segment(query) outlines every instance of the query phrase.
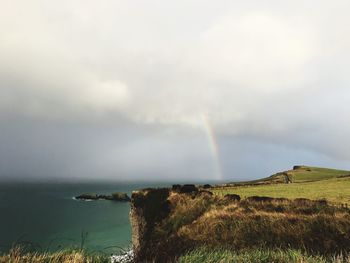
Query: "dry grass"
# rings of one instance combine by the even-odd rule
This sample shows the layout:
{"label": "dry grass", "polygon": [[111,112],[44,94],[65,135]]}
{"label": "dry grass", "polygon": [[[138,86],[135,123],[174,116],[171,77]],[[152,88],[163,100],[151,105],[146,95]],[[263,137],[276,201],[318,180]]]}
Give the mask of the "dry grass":
{"label": "dry grass", "polygon": [[233,201],[217,196],[204,195],[195,197],[185,194],[178,194],[172,193],[169,199],[171,206],[171,214],[156,226],[150,246],[150,251],[157,251],[150,256],[151,258],[158,257],[162,258],[179,256],[187,251],[203,246],[213,249],[223,247],[229,250],[242,251],[249,249],[264,248],[272,250],[277,249],[296,249],[312,255],[316,254],[331,255],[349,252],[350,244],[350,211],[345,208],[332,207],[322,203],[304,200],[294,201],[288,200],[265,202],[256,202],[244,200],[240,201]]}
{"label": "dry grass", "polygon": [[83,251],[77,251],[73,250],[69,251],[61,251],[53,253],[31,252],[26,252],[19,247],[16,247],[11,249],[9,253],[4,255],[0,256],[0,263],[105,263],[109,262],[108,257],[99,255],[88,255]]}
{"label": "dry grass", "polygon": [[240,262],[249,263],[321,263],[350,263],[350,257],[342,255],[327,257],[315,255],[308,255],[300,251],[288,249],[286,250],[274,249],[276,250],[260,249],[250,250],[237,253],[233,251],[226,249],[215,249],[199,248],[186,254],[179,259],[179,263],[200,263],[204,262],[209,263]]}

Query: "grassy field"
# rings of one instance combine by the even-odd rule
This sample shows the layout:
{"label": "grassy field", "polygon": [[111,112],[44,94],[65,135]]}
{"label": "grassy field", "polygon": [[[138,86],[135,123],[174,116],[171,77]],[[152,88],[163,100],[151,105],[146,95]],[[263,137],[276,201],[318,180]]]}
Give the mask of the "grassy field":
{"label": "grassy field", "polygon": [[212,192],[223,197],[226,194],[238,194],[243,198],[251,196],[285,197],[290,199],[301,198],[307,198],[315,200],[318,199],[326,199],[330,202],[335,203],[346,203],[350,205],[350,178],[336,178],[332,179],[311,182],[284,184],[271,184],[251,186],[243,186],[227,187],[211,189]]}
{"label": "grassy field", "polygon": [[[312,181],[330,179],[350,175],[350,171],[325,168],[324,168],[305,166],[300,166],[295,169],[294,169],[283,172],[283,173],[288,174],[291,178],[293,182],[297,182]],[[279,176],[280,173],[276,173],[278,174],[271,176]]]}
{"label": "grassy field", "polygon": [[200,263],[204,262],[209,263],[237,262],[252,263],[268,263],[272,262],[277,263],[348,263],[350,262],[350,257],[341,255],[339,256],[323,257],[325,256],[314,256],[308,255],[300,251],[291,249],[285,250],[281,250],[257,249],[239,253],[226,249],[216,249],[212,250],[204,248],[200,248],[186,254],[179,259],[179,263]]}
{"label": "grassy field", "polygon": [[[212,192],[220,196],[224,196],[226,194],[237,194],[244,198],[251,196],[258,196],[281,197],[292,199],[298,198],[321,199],[326,199],[330,202],[336,204],[350,204],[350,182],[349,171],[324,168],[301,166],[296,169],[278,173],[267,178],[250,182],[246,182],[243,184],[237,184],[233,186],[218,187],[211,189]],[[287,184],[283,183],[283,177],[285,173],[291,178],[293,183]]]}

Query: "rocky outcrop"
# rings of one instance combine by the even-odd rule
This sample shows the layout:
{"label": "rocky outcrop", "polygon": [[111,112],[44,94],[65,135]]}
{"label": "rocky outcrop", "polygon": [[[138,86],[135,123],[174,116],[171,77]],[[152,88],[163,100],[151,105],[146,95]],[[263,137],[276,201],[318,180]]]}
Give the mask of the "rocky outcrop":
{"label": "rocky outcrop", "polygon": [[82,194],[78,196],[75,197],[75,199],[84,200],[98,200],[99,195],[98,195],[95,193],[86,193]]}
{"label": "rocky outcrop", "polygon": [[295,165],[294,167],[293,165],[293,170],[303,169],[307,167],[303,165]]}
{"label": "rocky outcrop", "polygon": [[110,197],[113,198],[108,200],[119,201],[131,201],[130,197],[125,193],[118,192],[112,193]]}
{"label": "rocky outcrop", "polygon": [[149,250],[153,249],[147,244],[153,243],[152,237],[153,239],[152,233],[157,223],[158,223],[168,215],[170,211],[169,201],[167,200],[169,196],[170,190],[166,188],[162,188],[158,189],[146,189],[138,191],[133,191],[131,199],[131,205],[130,218],[132,229],[132,239],[133,249],[136,261],[139,259],[144,259],[146,256],[157,252]]}
{"label": "rocky outcrop", "polygon": [[284,179],[284,183],[288,184],[293,182],[292,181],[291,179],[292,175],[291,175],[287,172],[283,172],[282,175]]}
{"label": "rocky outcrop", "polygon": [[252,197],[248,197],[246,200],[250,202],[271,202],[275,200],[275,198],[263,196],[250,196]]}
{"label": "rocky outcrop", "polygon": [[240,201],[241,199],[241,197],[239,195],[235,194],[227,194],[223,197],[227,200],[232,201]]}
{"label": "rocky outcrop", "polygon": [[204,195],[213,196],[214,195],[213,192],[206,190],[201,190],[196,194],[199,195]]}
{"label": "rocky outcrop", "polygon": [[197,187],[195,185],[191,184],[187,184],[181,185],[177,184],[172,186],[172,190],[178,193],[197,193],[199,191]]}
{"label": "rocky outcrop", "polygon": [[81,200],[108,200],[115,201],[128,202],[131,200],[129,196],[125,193],[115,192],[117,193],[113,193],[110,195],[99,194],[93,193],[85,193],[81,195],[75,197],[76,199]]}

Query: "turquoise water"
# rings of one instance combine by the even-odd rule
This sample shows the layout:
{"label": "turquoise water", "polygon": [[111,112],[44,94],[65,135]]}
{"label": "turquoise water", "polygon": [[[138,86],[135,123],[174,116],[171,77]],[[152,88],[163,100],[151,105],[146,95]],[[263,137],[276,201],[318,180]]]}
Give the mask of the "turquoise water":
{"label": "turquoise water", "polygon": [[129,193],[133,190],[151,186],[161,186],[159,185],[104,183],[77,183],[63,184],[53,183],[31,184],[6,183],[0,185],[0,252],[6,252],[14,243],[29,246],[37,250],[49,250],[53,251],[65,247],[83,247],[92,251],[102,251],[108,253],[119,251],[119,247],[126,248],[131,245],[131,229],[129,219],[129,203],[123,203],[104,200],[94,201],[81,201],[75,200],[71,197],[87,192],[106,194],[118,191]]}

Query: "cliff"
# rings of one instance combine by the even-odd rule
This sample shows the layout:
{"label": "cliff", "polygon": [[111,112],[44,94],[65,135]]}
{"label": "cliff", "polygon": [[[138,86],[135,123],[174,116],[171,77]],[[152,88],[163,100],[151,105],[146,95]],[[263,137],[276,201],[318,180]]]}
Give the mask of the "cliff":
{"label": "cliff", "polygon": [[139,191],[133,191],[131,199],[131,207],[130,218],[132,229],[132,239],[133,249],[135,257],[139,259],[144,258],[152,253],[149,246],[152,242],[152,234],[155,227],[159,222],[169,214],[170,210],[168,198],[169,196],[170,190],[165,188],[160,189],[146,189]]}

